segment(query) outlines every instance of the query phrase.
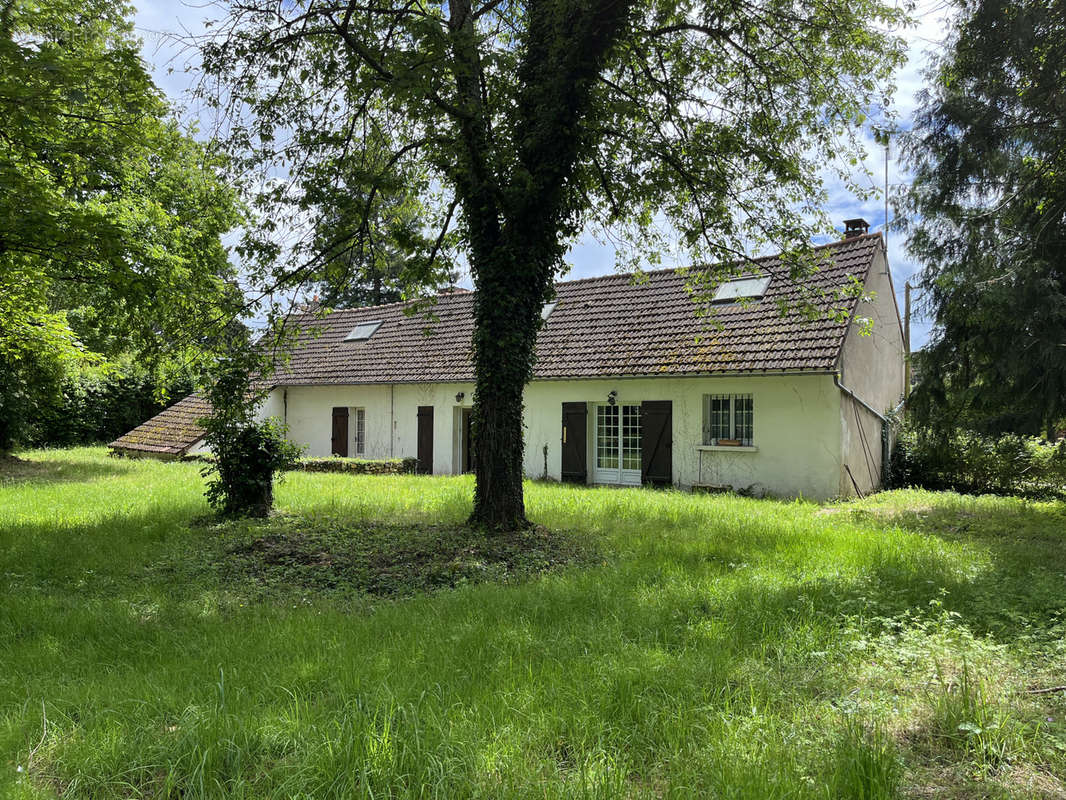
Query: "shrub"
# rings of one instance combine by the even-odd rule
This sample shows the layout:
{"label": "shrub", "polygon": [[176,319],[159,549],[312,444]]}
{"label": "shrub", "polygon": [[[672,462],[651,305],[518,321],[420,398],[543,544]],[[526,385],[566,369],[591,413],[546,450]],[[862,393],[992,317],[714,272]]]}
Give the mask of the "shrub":
{"label": "shrub", "polygon": [[266,516],[273,506],[273,484],[275,473],[295,467],[300,455],[300,447],[286,439],[286,427],[275,419],[256,420],[256,410],[265,393],[264,383],[255,381],[256,369],[261,362],[256,351],[238,342],[229,356],[219,358],[213,368],[213,377],[204,390],[212,409],[212,415],[203,421],[206,443],[215,458],[201,471],[209,480],[205,494],[212,507],[222,516]]}
{"label": "shrub", "polygon": [[917,486],[935,490],[947,489],[970,493],[988,493],[1042,497],[1066,497],[1066,441],[1050,443],[1037,438],[1009,434],[993,437],[962,430],[943,433],[906,426],[900,432],[892,455],[891,482],[894,487]]}
{"label": "shrub", "polygon": [[294,467],[300,455],[300,448],[285,438],[285,428],[276,419],[257,422],[251,421],[209,431],[208,441],[216,458],[203,469],[203,474],[210,478],[206,492],[209,503],[222,516],[266,516],[273,506],[273,483],[275,473]]}

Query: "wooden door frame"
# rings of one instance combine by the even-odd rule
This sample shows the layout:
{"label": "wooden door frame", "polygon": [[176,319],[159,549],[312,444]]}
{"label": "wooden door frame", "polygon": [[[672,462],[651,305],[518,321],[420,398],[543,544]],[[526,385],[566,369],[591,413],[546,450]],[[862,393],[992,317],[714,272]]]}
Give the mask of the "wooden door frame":
{"label": "wooden door frame", "polygon": [[[642,403],[626,402],[619,402],[613,405],[609,403],[597,402],[592,404],[593,410],[591,423],[592,435],[590,446],[591,457],[592,461],[590,471],[592,482],[604,485],[625,486],[640,486],[642,481],[642,470],[626,469],[622,467],[623,461],[624,443],[623,439],[625,412],[624,407],[634,407],[641,409]],[[613,407],[618,409],[617,430],[616,436],[618,443],[617,451],[618,467],[614,470],[601,470],[598,465],[598,446],[599,442],[598,409],[604,407]],[[615,472],[615,480],[603,480],[605,472]],[[642,427],[643,419],[639,419]]]}

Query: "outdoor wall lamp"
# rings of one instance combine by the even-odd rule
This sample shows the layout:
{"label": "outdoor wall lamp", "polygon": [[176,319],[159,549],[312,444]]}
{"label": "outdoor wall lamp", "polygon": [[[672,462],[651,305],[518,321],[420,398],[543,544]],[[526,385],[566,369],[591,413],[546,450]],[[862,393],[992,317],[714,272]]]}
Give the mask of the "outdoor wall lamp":
{"label": "outdoor wall lamp", "polygon": [[461,391],[456,394],[455,399],[457,403],[461,403],[465,397],[465,393]]}
{"label": "outdoor wall lamp", "polygon": [[616,405],[617,394],[617,390],[613,390],[608,393],[607,401],[608,405],[612,406]]}

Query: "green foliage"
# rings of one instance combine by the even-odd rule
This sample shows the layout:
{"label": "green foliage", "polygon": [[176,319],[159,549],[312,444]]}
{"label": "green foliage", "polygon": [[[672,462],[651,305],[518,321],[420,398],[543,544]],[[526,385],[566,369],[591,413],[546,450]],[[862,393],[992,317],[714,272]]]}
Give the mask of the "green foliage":
{"label": "green foliage", "polygon": [[[604,559],[554,568],[535,578],[493,582],[494,569],[458,587],[397,598],[325,585],[331,575],[394,574],[397,586],[414,574],[401,555],[405,544],[431,552],[434,532],[458,546],[473,487],[469,476],[361,476],[292,472],[278,489],[279,520],[203,523],[208,510],[196,464],[110,459],[99,449],[19,453],[23,461],[0,467],[0,623],[5,669],[0,671],[0,796],[23,800],[181,797],[190,800],[320,798],[550,798],[790,800],[898,796],[1029,798],[1062,794],[1066,747],[1061,694],[1028,695],[1025,689],[1061,685],[1066,623],[1064,599],[1066,504],[902,490],[827,506],[715,496],[528,483],[529,516],[578,547],[592,546]],[[941,694],[959,695],[963,670],[985,687],[978,703],[1004,723],[1009,759],[985,768],[981,749],[946,737],[948,716],[936,713]],[[290,560],[279,549],[240,552],[271,533],[294,549]],[[317,565],[296,560],[323,553],[352,559]],[[390,569],[373,565],[374,552],[388,557]],[[477,576],[461,545],[456,556]],[[976,716],[957,714],[953,731]]]}
{"label": "green foliage", "polygon": [[[261,219],[243,252],[259,258],[257,276],[267,287],[314,281],[324,254],[320,246],[292,245],[291,239],[316,240],[306,215],[342,183],[356,206],[346,207],[340,232],[373,230],[388,201],[418,197],[422,236],[410,237],[411,263],[428,280],[441,252],[464,255],[475,284],[473,353],[476,381],[473,425],[478,451],[473,524],[508,530],[527,524],[522,497],[522,391],[532,373],[535,338],[569,246],[585,231],[619,242],[622,259],[660,261],[668,252],[702,264],[745,257],[749,247],[770,244],[789,251],[796,276],[811,270],[810,234],[825,231],[823,169],[861,155],[854,132],[873,107],[883,107],[893,68],[903,60],[902,42],[884,31],[906,20],[903,11],[879,0],[804,0],[794,4],[681,0],[554,0],[539,3],[353,4],[329,0],[306,5],[251,0],[232,7],[201,44],[209,103],[228,114],[234,131],[229,143],[243,170],[260,169],[263,179],[251,203]],[[846,166],[840,178],[861,197],[870,191]],[[694,283],[719,277],[714,270],[695,270]],[[365,270],[368,260],[346,262]]]}
{"label": "green foliage", "polygon": [[[316,285],[323,307],[341,309],[397,302],[417,293],[420,287],[434,287],[444,283],[454,283],[458,274],[450,267],[449,256],[455,249],[455,233],[447,234],[439,241],[431,241],[424,230],[425,204],[419,196],[420,182],[383,181],[373,190],[366,190],[366,177],[385,166],[384,155],[370,152],[370,142],[364,138],[358,154],[346,154],[337,161],[321,166],[331,174],[332,180],[308,189],[308,202],[313,202],[318,218],[310,248],[319,261],[314,273],[319,279]],[[399,176],[409,180],[414,176]]]}
{"label": "green foliage", "polygon": [[211,476],[206,491],[207,500],[220,515],[229,517],[246,516],[266,516],[273,506],[273,489],[275,474],[293,466],[300,455],[300,448],[285,438],[286,429],[275,420],[238,424],[229,423],[224,428],[211,423],[204,424],[209,434],[205,437],[215,457],[203,471],[204,476]]}
{"label": "green foliage", "polygon": [[228,357],[219,358],[204,393],[212,408],[212,415],[204,420],[205,441],[213,456],[201,473],[209,479],[205,493],[209,503],[221,515],[227,517],[266,516],[273,506],[273,490],[276,473],[295,467],[302,449],[286,438],[287,428],[276,419],[256,419],[256,409],[265,393],[261,385],[255,385],[253,369],[259,358],[254,351],[235,348]]}
{"label": "green foliage", "polygon": [[106,0],[26,1],[0,3],[0,187],[0,353],[4,401],[0,448],[9,447],[32,420],[39,406],[57,398],[64,374],[75,366],[132,351],[146,364],[193,357],[208,347],[220,323],[230,319],[244,299],[227,282],[234,274],[219,238],[240,220],[234,193],[220,178],[221,157],[181,132],[139,56],[140,42],[132,35],[131,6]]}
{"label": "green foliage", "polygon": [[892,484],[897,487],[915,486],[933,489],[948,489],[972,493],[990,493],[1014,495],[1066,497],[1066,439],[1053,444],[1037,438],[1008,434],[994,437],[963,430],[956,430],[946,433],[908,425],[901,431],[893,453],[891,466]]}
{"label": "green foliage", "polygon": [[899,205],[900,219],[910,218],[908,249],[924,265],[919,286],[936,325],[931,342],[922,353],[922,377],[910,406],[925,424],[944,431],[960,425],[987,433],[1047,434],[1066,413],[1066,238],[1066,136],[1057,107],[1066,83],[1060,66],[1066,58],[1066,15],[1061,3],[996,0],[957,0],[954,5],[954,29],[946,49],[937,59],[911,135],[905,140],[904,155],[915,178]]}
{"label": "green foliage", "polygon": [[832,756],[833,768],[827,794],[831,798],[846,798],[850,800],[893,800],[899,796],[902,779],[902,762],[897,746],[888,733],[880,726],[866,726],[855,714],[846,716],[842,734],[835,747]]}
{"label": "green foliage", "polygon": [[68,447],[78,445],[110,442],[166,408],[173,401],[193,391],[193,385],[187,378],[169,377],[163,385],[155,374],[137,365],[109,363],[106,369],[70,370],[64,375],[58,396],[39,402],[31,419],[31,432],[26,439],[34,446]]}

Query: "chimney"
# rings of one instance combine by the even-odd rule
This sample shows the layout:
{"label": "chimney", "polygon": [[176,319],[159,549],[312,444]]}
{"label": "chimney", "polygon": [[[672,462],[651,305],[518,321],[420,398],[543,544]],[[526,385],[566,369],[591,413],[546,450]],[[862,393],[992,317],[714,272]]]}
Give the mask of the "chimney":
{"label": "chimney", "polygon": [[844,221],[845,226],[844,239],[854,238],[868,233],[869,229],[869,223],[862,218],[849,219]]}

